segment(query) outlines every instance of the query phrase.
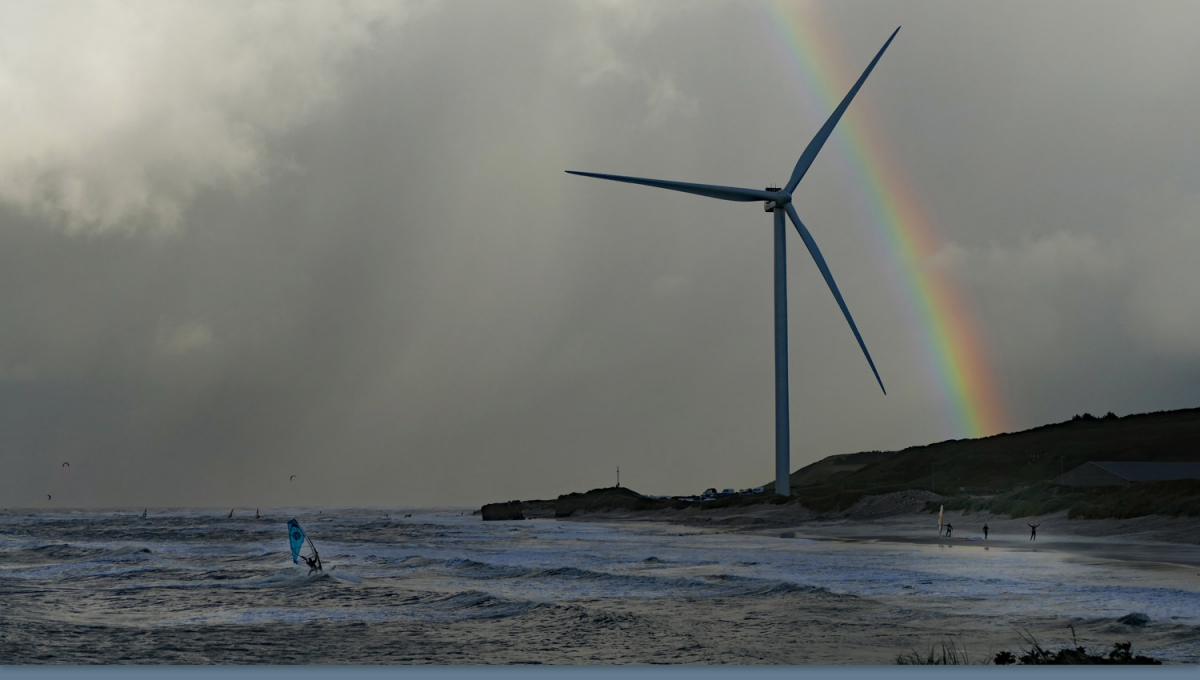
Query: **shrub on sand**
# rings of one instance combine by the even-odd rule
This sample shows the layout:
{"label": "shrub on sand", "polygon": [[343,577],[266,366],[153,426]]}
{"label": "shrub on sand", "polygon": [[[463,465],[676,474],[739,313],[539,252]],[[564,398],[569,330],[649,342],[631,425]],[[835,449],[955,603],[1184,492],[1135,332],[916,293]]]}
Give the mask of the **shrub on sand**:
{"label": "shrub on sand", "polygon": [[[1075,640],[1073,627],[1071,627],[1074,648],[1065,648],[1055,651],[1045,650],[1030,632],[1020,634],[1028,646],[1016,653],[1006,650],[997,653],[989,662],[999,665],[1161,665],[1161,661],[1132,652],[1130,642],[1115,643],[1110,651],[1103,654],[1091,654]],[[894,662],[898,665],[971,665],[967,651],[956,647],[952,639],[943,642],[938,646],[931,645],[927,653],[922,653],[915,651],[899,655]],[[988,664],[986,658],[981,664]]]}
{"label": "shrub on sand", "polygon": [[[1019,656],[1007,650],[997,653],[992,661],[997,665],[1023,664],[1028,665],[1161,665],[1161,661],[1131,652],[1131,642],[1115,643],[1107,654],[1092,654],[1076,642],[1074,648],[1064,648],[1057,651],[1049,651],[1043,648],[1031,634],[1023,634],[1029,649],[1022,649]],[[1072,627],[1072,636],[1074,642],[1074,631]]]}

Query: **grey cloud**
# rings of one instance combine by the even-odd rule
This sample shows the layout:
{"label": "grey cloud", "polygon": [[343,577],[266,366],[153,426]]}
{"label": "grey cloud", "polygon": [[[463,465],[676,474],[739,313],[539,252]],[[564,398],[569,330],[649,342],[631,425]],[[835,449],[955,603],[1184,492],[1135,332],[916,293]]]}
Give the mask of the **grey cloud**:
{"label": "grey cloud", "polygon": [[[413,10],[334,5],[277,13],[194,47],[180,73],[207,56],[215,58],[212,87],[178,96],[243,127],[217,127],[199,151],[175,139],[175,110],[153,98],[124,98],[139,135],[92,122],[63,133],[80,155],[115,162],[112,178],[60,164],[91,183],[76,222],[12,189],[0,211],[0,387],[0,494],[9,505],[37,503],[42,486],[57,484],[78,504],[464,504],[561,493],[611,483],[615,466],[634,489],[664,493],[763,483],[772,475],[771,221],[760,209],[567,176],[567,168],[759,187],[783,180],[825,113],[807,102],[759,4],[438,3]],[[977,317],[1016,428],[1093,412],[1194,406],[1200,354],[1193,318],[1194,278],[1196,93],[1192,5],[969,5],[936,2],[882,7],[817,5],[852,72],[860,68],[897,24],[905,26],[855,105],[869,108],[907,181],[934,217],[941,251],[928,262],[955,286]],[[794,466],[833,453],[919,444],[960,435],[926,354],[923,323],[903,287],[904,275],[835,139],[802,184],[796,205],[826,254],[890,392],[883,398],[823,282],[796,239],[789,240]],[[244,19],[241,4],[157,9],[168,29],[197,14],[201,35]],[[160,198],[174,206],[174,229],[148,229]],[[11,187],[44,177],[19,171],[10,156],[0,162]],[[280,67],[237,77],[235,54]],[[67,480],[55,466],[67,455],[91,483]],[[50,32],[30,53],[52,53],[63,34]],[[264,25],[296,28],[259,47]],[[169,63],[145,75],[169,82]]]}
{"label": "grey cloud", "polygon": [[6,106],[4,121],[9,141],[0,152],[0,198],[63,225],[69,231],[149,228],[170,231],[180,226],[182,215],[198,191],[211,186],[244,188],[258,184],[281,163],[267,155],[266,140],[297,125],[336,95],[336,67],[372,42],[372,33],[381,26],[397,23],[407,14],[402,4],[249,2],[201,3],[174,2],[117,4],[79,2],[62,5],[23,3],[7,8],[0,49],[0,74]]}

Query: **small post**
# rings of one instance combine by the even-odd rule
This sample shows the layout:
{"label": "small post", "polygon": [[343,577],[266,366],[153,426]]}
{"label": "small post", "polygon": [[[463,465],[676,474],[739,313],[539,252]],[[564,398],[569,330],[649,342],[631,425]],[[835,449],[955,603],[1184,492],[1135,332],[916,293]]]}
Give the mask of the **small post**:
{"label": "small post", "polygon": [[935,462],[931,464],[931,491],[936,493],[936,487],[935,480],[936,482],[935,471]]}
{"label": "small post", "polygon": [[616,470],[617,478],[616,487],[618,488],[620,487],[619,474],[619,466],[617,466]]}

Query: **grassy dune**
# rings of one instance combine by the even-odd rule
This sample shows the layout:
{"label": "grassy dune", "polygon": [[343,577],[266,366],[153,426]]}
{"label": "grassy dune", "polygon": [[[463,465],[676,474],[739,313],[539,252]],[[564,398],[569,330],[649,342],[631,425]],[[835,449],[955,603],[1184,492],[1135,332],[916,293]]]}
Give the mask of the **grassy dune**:
{"label": "grassy dune", "polygon": [[892,452],[877,452],[832,456],[793,473],[791,481],[794,492],[803,496],[828,496],[837,492],[857,490],[872,494],[912,489],[931,490],[943,495],[965,494],[976,495],[1000,494],[1056,478],[1063,472],[1089,461],[1150,461],[1173,462],[1200,461],[1200,408],[1120,417],[1112,415],[1096,418],[1085,414],[1072,420],[1019,432],[969,440],[954,440]]}
{"label": "grassy dune", "polygon": [[865,496],[909,490],[929,490],[944,496],[947,509],[990,512],[1016,517],[1038,515],[1067,510],[1072,518],[1127,518],[1151,514],[1200,516],[1200,480],[1143,483],[1124,488],[1066,488],[1050,483],[1063,472],[1089,461],[1137,461],[1182,462],[1200,461],[1200,408],[1119,417],[1079,415],[1068,421],[1019,432],[969,440],[953,440],[891,452],[875,451],[829,456],[791,474],[792,498],[776,498],[772,481],[762,495],[726,497],[701,504],[648,499],[626,488],[597,489],[584,494],[566,494],[553,501],[526,501],[526,510],[550,516],[614,509],[639,510],[692,507],[715,509],[770,503],[798,503],[815,512],[844,511]]}
{"label": "grassy dune", "polygon": [[989,512],[1016,518],[1049,514],[1066,510],[1069,518],[1097,519],[1106,518],[1122,519],[1154,514],[1176,516],[1200,516],[1200,480],[1177,480],[1161,482],[1147,482],[1125,487],[1070,488],[1042,482],[1023,489],[988,497],[978,497],[959,495],[925,506],[933,512],[941,504],[948,510],[957,510],[965,512]]}

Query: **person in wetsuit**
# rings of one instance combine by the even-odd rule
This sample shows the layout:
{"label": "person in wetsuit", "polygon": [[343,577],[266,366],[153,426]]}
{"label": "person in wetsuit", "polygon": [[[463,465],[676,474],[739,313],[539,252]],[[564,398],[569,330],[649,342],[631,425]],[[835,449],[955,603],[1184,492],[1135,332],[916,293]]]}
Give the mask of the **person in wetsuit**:
{"label": "person in wetsuit", "polygon": [[951,537],[952,531],[952,524],[948,523],[945,526],[945,537]]}
{"label": "person in wetsuit", "polygon": [[983,527],[983,534],[986,541],[988,537],[988,535],[989,529],[987,524],[985,523]]}
{"label": "person in wetsuit", "polygon": [[309,557],[302,557],[306,563],[310,568],[310,574],[315,571],[322,571],[322,569],[319,560],[316,555]]}
{"label": "person in wetsuit", "polygon": [[1036,530],[1039,525],[1033,525],[1026,523],[1031,529],[1031,536],[1029,540],[1034,541],[1036,540]]}

